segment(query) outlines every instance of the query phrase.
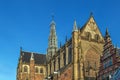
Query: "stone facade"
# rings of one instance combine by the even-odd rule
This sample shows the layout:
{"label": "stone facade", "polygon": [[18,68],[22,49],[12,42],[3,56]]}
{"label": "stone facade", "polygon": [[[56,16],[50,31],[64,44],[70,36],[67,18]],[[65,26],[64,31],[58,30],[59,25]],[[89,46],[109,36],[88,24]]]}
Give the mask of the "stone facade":
{"label": "stone facade", "polygon": [[[40,64],[36,64],[36,60],[34,59],[32,60],[31,61],[29,57],[29,62],[24,62],[21,55],[18,66],[17,71],[17,80],[43,80],[44,78],[48,80],[89,80],[94,80],[97,78],[100,64],[100,57],[102,54],[103,49],[104,39],[94,19],[92,15],[90,17],[83,27],[78,29],[76,21],[74,21],[74,23],[71,38],[66,40],[65,44],[63,45],[60,44],[60,48],[58,48],[57,43],[57,37],[55,27],[56,29],[56,25],[53,19],[50,25],[50,34],[48,40],[48,45],[46,57],[44,61],[43,60],[43,59],[37,57],[38,60],[43,62],[40,62]],[[41,74],[39,74],[39,70],[37,75],[36,70],[36,68],[38,65],[39,69],[42,67],[44,72]],[[23,69],[22,70],[23,65],[27,65],[27,66],[29,70],[26,72],[22,71]],[[24,58],[27,59],[27,57]],[[23,53],[22,54],[23,56]]]}
{"label": "stone facade", "polygon": [[[58,80],[91,80],[95,80],[97,78],[100,64],[100,57],[102,54],[103,49],[104,39],[92,15],[91,15],[88,21],[84,26],[80,29],[77,28],[77,24],[75,20],[73,27],[72,36],[69,40],[66,40],[65,44],[61,46],[60,47],[54,54],[51,58],[51,59],[47,61],[47,70],[48,72],[47,77],[51,78],[52,79],[57,80],[55,75],[54,72],[57,72],[58,77]],[[66,77],[69,76],[70,76],[71,77]],[[70,65],[72,66],[69,66]],[[68,74],[69,72],[69,75]]]}

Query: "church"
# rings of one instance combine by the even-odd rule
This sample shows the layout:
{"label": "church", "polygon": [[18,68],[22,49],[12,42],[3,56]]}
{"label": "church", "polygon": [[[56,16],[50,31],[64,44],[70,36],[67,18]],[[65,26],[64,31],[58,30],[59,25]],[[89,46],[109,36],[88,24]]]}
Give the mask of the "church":
{"label": "church", "polygon": [[54,20],[51,21],[50,26],[50,32],[48,40],[48,43],[47,54],[43,54],[31,52],[23,51],[24,50],[20,49],[20,56],[18,61],[17,74],[17,80],[96,80],[98,75],[100,64],[100,57],[102,54],[104,42],[104,38],[100,31],[98,26],[92,14],[90,16],[84,25],[80,28],[78,28],[77,23],[78,22],[74,21],[73,26],[73,30],[71,30],[71,32],[72,34],[70,39],[66,39],[66,41],[64,45],[60,45],[60,48],[58,48],[58,43],[56,31],[56,24]]}

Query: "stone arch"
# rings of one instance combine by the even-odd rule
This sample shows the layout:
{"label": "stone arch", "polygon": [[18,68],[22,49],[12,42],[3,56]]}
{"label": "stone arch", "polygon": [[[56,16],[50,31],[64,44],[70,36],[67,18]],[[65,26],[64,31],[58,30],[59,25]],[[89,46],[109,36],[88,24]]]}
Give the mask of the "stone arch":
{"label": "stone arch", "polygon": [[89,80],[94,80],[96,78],[96,74],[99,68],[100,55],[99,52],[94,48],[93,47],[89,48],[86,52],[84,57],[85,57],[84,65],[85,63],[84,67],[85,65],[85,74],[86,78],[92,78]]}
{"label": "stone arch", "polygon": [[22,72],[29,73],[29,65],[22,65]]}
{"label": "stone arch", "polygon": [[28,67],[26,66],[24,66],[24,72],[28,72]]}
{"label": "stone arch", "polygon": [[97,54],[101,55],[102,53],[101,54],[102,50],[95,45],[93,45],[89,44],[86,48],[83,53],[86,55],[87,51],[92,49],[93,50],[97,52]]}

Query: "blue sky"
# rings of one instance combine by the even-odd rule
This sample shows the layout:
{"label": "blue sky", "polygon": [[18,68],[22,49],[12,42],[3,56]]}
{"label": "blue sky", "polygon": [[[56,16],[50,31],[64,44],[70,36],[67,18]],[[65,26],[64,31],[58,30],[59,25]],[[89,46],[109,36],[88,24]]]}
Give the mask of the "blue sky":
{"label": "blue sky", "polygon": [[74,20],[76,19],[77,23],[80,27],[87,21],[89,17],[91,12],[93,12],[94,17],[103,35],[105,34],[105,30],[107,26],[110,33],[112,40],[115,45],[118,44],[119,47],[120,45],[120,28],[119,30],[120,24],[120,0],[0,0],[0,55],[1,53],[0,60],[0,80],[16,80],[16,71],[20,50],[21,45],[24,51],[29,51],[42,53],[46,53],[46,51],[48,44],[48,39],[50,26],[49,26],[52,19],[51,15],[55,14],[54,15],[54,19],[56,23],[56,28],[58,39],[58,45],[60,41],[64,44],[66,35],[70,38],[72,30]]}

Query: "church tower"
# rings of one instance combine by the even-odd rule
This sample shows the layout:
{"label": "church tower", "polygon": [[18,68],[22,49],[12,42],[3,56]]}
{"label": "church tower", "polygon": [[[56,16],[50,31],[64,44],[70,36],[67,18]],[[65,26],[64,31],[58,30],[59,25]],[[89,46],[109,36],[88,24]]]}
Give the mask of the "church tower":
{"label": "church tower", "polygon": [[50,24],[50,34],[48,40],[48,44],[47,55],[47,59],[50,60],[51,58],[52,57],[53,57],[58,48],[57,41],[56,29],[56,25],[53,19],[52,20]]}

